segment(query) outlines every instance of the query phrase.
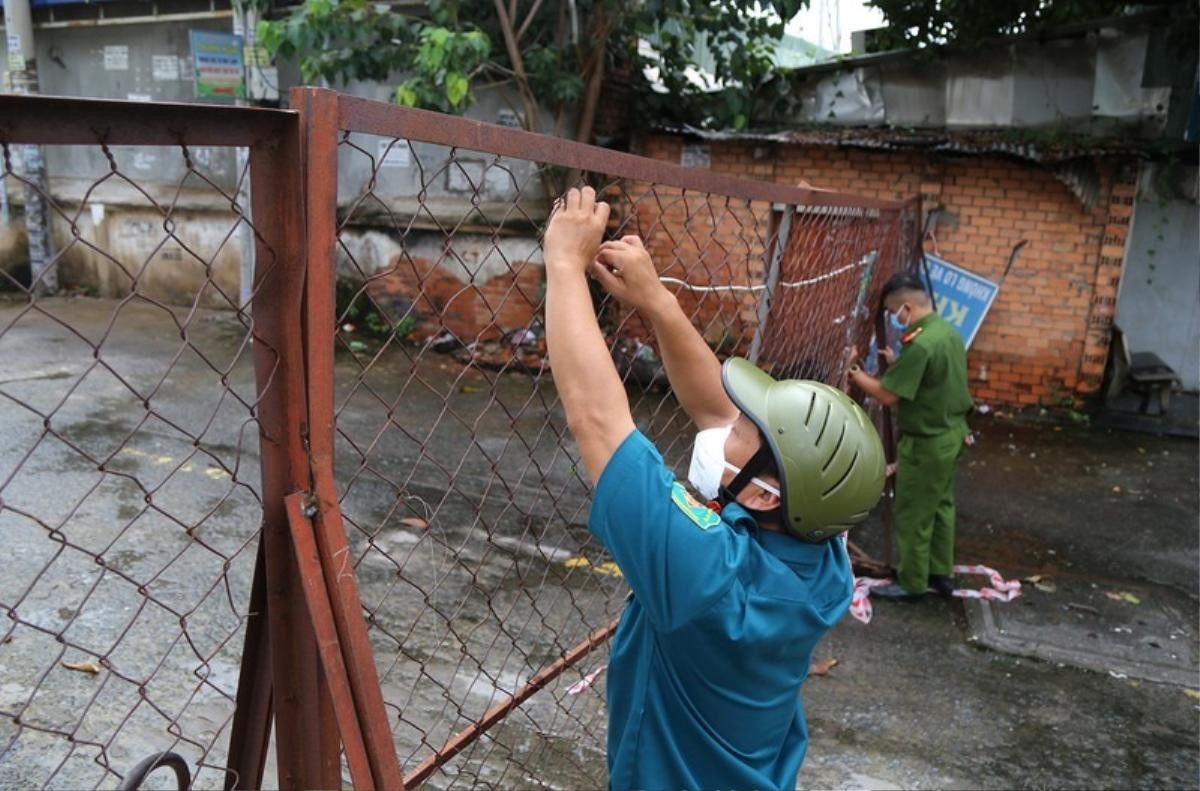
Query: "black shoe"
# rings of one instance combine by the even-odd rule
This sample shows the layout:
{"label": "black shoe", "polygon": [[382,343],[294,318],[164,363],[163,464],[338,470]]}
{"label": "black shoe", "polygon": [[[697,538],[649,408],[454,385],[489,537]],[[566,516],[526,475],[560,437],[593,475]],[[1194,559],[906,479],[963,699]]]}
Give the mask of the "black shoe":
{"label": "black shoe", "polygon": [[871,597],[876,597],[889,600],[898,601],[915,601],[920,598],[924,594],[914,594],[909,592],[897,583],[892,583],[887,585],[871,588],[870,593]]}
{"label": "black shoe", "polygon": [[948,575],[930,575],[929,580],[929,585],[935,594],[944,597],[949,598],[953,597],[953,592],[956,588],[955,577]]}

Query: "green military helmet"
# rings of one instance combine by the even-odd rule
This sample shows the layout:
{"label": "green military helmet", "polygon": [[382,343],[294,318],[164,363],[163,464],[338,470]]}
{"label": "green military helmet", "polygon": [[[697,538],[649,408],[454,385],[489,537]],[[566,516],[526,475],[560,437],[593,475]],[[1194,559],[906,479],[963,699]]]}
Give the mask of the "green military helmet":
{"label": "green military helmet", "polygon": [[730,358],[722,366],[722,381],[727,393],[740,410],[757,425],[770,447],[780,479],[782,521],[789,533],[808,541],[820,541],[847,530],[864,520],[881,496],[885,481],[885,456],[879,436],[863,409],[842,391],[819,382],[807,380],[776,380],[746,359]]}

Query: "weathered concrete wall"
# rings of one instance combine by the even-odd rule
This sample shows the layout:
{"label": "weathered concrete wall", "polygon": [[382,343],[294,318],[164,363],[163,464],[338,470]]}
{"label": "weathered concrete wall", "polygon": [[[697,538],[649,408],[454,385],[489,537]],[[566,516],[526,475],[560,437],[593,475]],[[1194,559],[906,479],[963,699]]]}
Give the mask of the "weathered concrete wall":
{"label": "weathered concrete wall", "polygon": [[170,234],[164,228],[162,215],[151,209],[120,207],[110,210],[82,213],[72,225],[59,216],[53,224],[55,249],[61,251],[60,276],[68,286],[89,288],[101,296],[118,297],[133,292],[171,304],[199,304],[206,307],[237,309],[240,256],[236,240],[229,238],[233,220],[230,214],[198,210],[179,210],[172,215],[174,226]]}
{"label": "weathered concrete wall", "polygon": [[[1144,169],[1139,184],[1116,309],[1116,321],[1125,333],[1132,352],[1150,351],[1156,353],[1179,374],[1184,387],[1191,390],[1200,389],[1200,253],[1195,194],[1198,168],[1175,166],[1176,172],[1164,172],[1164,165]],[[1190,185],[1191,197],[1185,194]]]}
{"label": "weathered concrete wall", "polygon": [[[68,248],[59,267],[63,284],[117,297],[127,292],[136,277],[139,292],[163,301],[188,303],[210,280],[236,299],[241,261],[238,238],[225,239],[236,218],[229,208],[239,177],[235,148],[197,147],[188,149],[191,167],[178,147],[111,147],[116,174],[100,146],[49,146],[44,148],[51,193],[60,209],[53,219],[56,243]],[[460,228],[479,233],[523,234],[534,250],[532,224],[546,217],[547,205],[538,164],[464,150],[453,153],[445,147],[355,134],[339,150],[339,202],[342,212],[354,212],[353,227],[344,234],[350,244],[361,237],[373,243],[416,229]],[[198,21],[39,30],[37,41],[43,93],[128,100],[194,101],[188,30],[230,31],[229,18]],[[18,185],[8,180],[11,223],[0,230],[0,269],[13,272],[28,265],[20,209],[23,198]],[[480,90],[468,117],[517,127],[521,121],[502,90]],[[461,256],[411,254],[457,271],[447,276],[460,277],[483,243],[460,233],[455,242]],[[354,83],[340,88],[359,96],[390,102],[393,86],[385,83]],[[467,279],[480,287],[499,274],[485,267]],[[294,70],[284,67],[279,88],[285,94],[295,79]],[[210,286],[201,301],[216,306],[226,303]],[[169,213],[179,239],[169,239],[162,222]],[[394,251],[369,270],[386,269],[398,254]],[[553,126],[553,117],[544,112],[540,120],[545,129]],[[527,252],[509,260],[532,261]],[[423,237],[418,233],[409,236],[413,244]],[[347,267],[344,276],[359,275]]]}

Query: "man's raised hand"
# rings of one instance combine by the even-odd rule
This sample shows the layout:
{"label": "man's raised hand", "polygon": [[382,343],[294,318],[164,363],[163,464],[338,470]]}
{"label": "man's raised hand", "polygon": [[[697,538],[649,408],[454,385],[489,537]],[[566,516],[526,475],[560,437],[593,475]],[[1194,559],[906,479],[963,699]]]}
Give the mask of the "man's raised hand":
{"label": "man's raised hand", "polygon": [[610,293],[629,306],[641,310],[650,307],[654,301],[670,295],[659,279],[650,255],[639,237],[630,235],[615,241],[609,241],[602,244],[596,257],[589,267],[589,272]]}
{"label": "man's raised hand", "polygon": [[610,211],[610,205],[603,201],[597,202],[594,189],[589,186],[581,190],[573,188],[557,201],[545,234],[543,243],[544,257],[548,273],[552,276],[557,273],[573,272],[584,273],[597,254]]}

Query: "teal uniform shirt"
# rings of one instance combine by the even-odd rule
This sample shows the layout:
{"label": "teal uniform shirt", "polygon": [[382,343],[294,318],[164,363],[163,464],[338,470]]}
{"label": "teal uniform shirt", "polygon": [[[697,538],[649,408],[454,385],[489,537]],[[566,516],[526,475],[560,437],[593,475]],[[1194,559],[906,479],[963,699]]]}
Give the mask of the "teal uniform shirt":
{"label": "teal uniform shirt", "polygon": [[813,545],[780,533],[759,530],[752,516],[733,503],[719,516],[694,500],[676,480],[653,445],[636,429],[625,439],[605,468],[595,491],[588,527],[607,546],[634,593],[612,642],[607,686],[609,787],[619,789],[793,789],[809,741],[799,692],[819,638],[845,614],[851,599],[853,577],[842,538]]}

